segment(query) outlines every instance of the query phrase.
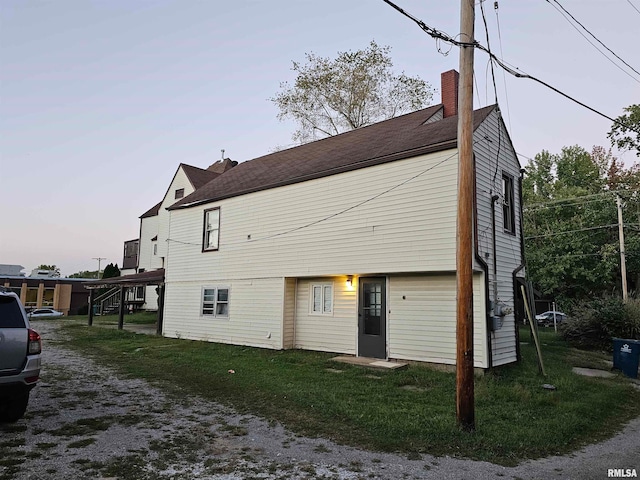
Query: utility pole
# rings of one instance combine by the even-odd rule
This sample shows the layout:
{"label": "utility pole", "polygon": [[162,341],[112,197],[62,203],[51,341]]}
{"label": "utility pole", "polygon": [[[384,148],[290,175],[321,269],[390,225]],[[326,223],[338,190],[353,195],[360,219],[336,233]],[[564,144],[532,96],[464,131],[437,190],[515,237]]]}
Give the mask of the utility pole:
{"label": "utility pole", "polygon": [[102,260],[106,259],[106,257],[93,257],[93,259],[98,261],[98,279],[100,279],[101,263]]}
{"label": "utility pole", "polygon": [[[460,46],[458,128],[457,139],[459,155],[458,172],[457,239],[456,267],[457,271],[456,360],[456,399],[457,421],[460,428],[469,431],[475,430],[474,398],[473,312],[472,236],[474,179],[473,160],[473,76],[474,46]],[[471,44],[474,42],[474,25],[475,9],[474,0],[461,0],[460,42]]]}
{"label": "utility pole", "polygon": [[618,218],[619,235],[620,251],[621,273],[622,281],[622,286],[623,302],[626,303],[628,299],[627,287],[626,270],[625,244],[624,239],[624,226],[622,212],[622,204],[620,196],[616,195]]}

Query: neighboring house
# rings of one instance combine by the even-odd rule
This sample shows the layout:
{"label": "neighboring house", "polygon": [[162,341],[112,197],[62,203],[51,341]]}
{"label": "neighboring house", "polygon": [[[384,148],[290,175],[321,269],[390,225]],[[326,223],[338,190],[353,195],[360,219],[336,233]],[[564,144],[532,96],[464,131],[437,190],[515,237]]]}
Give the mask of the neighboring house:
{"label": "neighboring house", "polygon": [[[442,74],[442,104],[346,133],[247,161],[198,186],[189,181],[188,167],[181,164],[162,202],[141,216],[139,270],[165,267],[165,293],[162,332],[166,336],[278,349],[297,348],[372,357],[454,364],[456,360],[456,216],[458,169],[457,140],[457,71]],[[517,361],[517,332],[513,310],[519,295],[515,278],[524,275],[521,231],[520,166],[497,105],[474,111],[474,145],[476,182],[474,214],[475,244],[474,275],[474,364],[480,369]]]}
{"label": "neighboring house", "polygon": [[137,273],[138,263],[139,239],[135,239],[133,240],[125,241],[124,243],[122,268],[120,270],[121,275],[127,275]]}
{"label": "neighboring house", "polygon": [[50,307],[63,312],[66,315],[75,315],[87,310],[89,292],[82,286],[86,279],[73,279],[43,276],[39,277],[32,276],[28,277],[23,276],[0,275],[0,284],[17,294],[25,307],[30,308]]}
{"label": "neighboring house", "polygon": [[[229,159],[225,159],[212,164],[207,170],[184,164],[180,164],[161,202],[152,207],[140,217],[140,237],[136,240],[125,242],[125,256],[122,263],[127,262],[127,246],[133,242],[137,242],[136,263],[134,272],[128,269],[123,275],[134,273],[141,273],[164,268],[167,255],[167,241],[169,230],[169,213],[166,208],[192,193],[237,164]],[[145,287],[137,287],[135,298],[144,300],[143,310],[158,310],[158,297],[155,285]],[[126,264],[129,269],[130,261]]]}
{"label": "neighboring house", "polygon": [[33,269],[29,277],[34,278],[55,278],[59,277],[59,272],[54,271],[56,270],[51,270],[41,269],[35,268],[37,269]]}
{"label": "neighboring house", "polygon": [[4,264],[0,264],[0,276],[9,276],[24,277],[25,275],[24,271],[24,267],[20,265]]}

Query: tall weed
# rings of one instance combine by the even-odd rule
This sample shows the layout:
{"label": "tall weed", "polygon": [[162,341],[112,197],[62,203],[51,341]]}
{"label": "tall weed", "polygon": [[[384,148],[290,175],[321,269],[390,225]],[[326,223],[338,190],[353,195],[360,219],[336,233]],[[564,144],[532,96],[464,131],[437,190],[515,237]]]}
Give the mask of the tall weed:
{"label": "tall weed", "polygon": [[621,338],[640,339],[640,298],[630,298],[626,304],[618,297],[606,296],[585,301],[575,307],[573,313],[565,323],[561,326],[560,331],[561,337],[574,347],[587,349],[612,350],[612,338],[616,337]]}

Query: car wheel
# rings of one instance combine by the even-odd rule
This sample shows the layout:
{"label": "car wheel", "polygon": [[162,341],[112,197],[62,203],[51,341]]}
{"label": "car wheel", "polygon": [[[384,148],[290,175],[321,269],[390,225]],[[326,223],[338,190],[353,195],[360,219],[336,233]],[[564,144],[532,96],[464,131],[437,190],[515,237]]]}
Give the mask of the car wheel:
{"label": "car wheel", "polygon": [[23,417],[27,408],[29,397],[29,392],[17,396],[7,401],[4,409],[0,413],[0,421],[11,423],[15,422]]}

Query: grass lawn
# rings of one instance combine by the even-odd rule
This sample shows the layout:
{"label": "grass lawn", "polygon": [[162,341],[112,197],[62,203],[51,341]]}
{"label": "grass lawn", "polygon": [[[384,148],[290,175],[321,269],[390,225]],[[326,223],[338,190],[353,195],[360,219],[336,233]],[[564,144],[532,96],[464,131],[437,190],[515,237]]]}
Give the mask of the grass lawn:
{"label": "grass lawn", "polygon": [[[124,324],[134,324],[138,325],[149,324],[155,324],[157,321],[157,312],[135,312],[137,313],[127,314],[124,315]],[[93,317],[93,324],[98,326],[105,325],[118,325],[119,316],[117,314],[113,315],[97,315]],[[88,318],[83,316],[71,317],[65,317],[65,319],[72,320],[76,323],[81,322],[87,325]]]}
{"label": "grass lawn", "polygon": [[[461,432],[456,426],[455,407],[455,375],[433,370],[423,365],[410,365],[408,369],[390,372],[373,370],[330,362],[331,354],[295,350],[277,351],[142,335],[124,331],[86,326],[86,319],[65,322],[65,330],[71,337],[69,345],[132,376],[158,383],[170,392],[189,392],[281,423],[298,434],[330,438],[341,443],[378,450],[405,453],[411,458],[423,453],[480,459],[511,466],[524,459],[564,453],[604,438],[620,430],[624,422],[640,415],[640,392],[632,388],[624,378],[602,379],[577,376],[570,371],[572,366],[603,368],[610,355],[577,351],[567,347],[553,332],[540,332],[547,377],[539,376],[534,346],[526,330],[521,334],[523,362],[498,368],[475,381],[476,433]],[[558,390],[549,391],[542,388],[545,383],[553,384]]]}

